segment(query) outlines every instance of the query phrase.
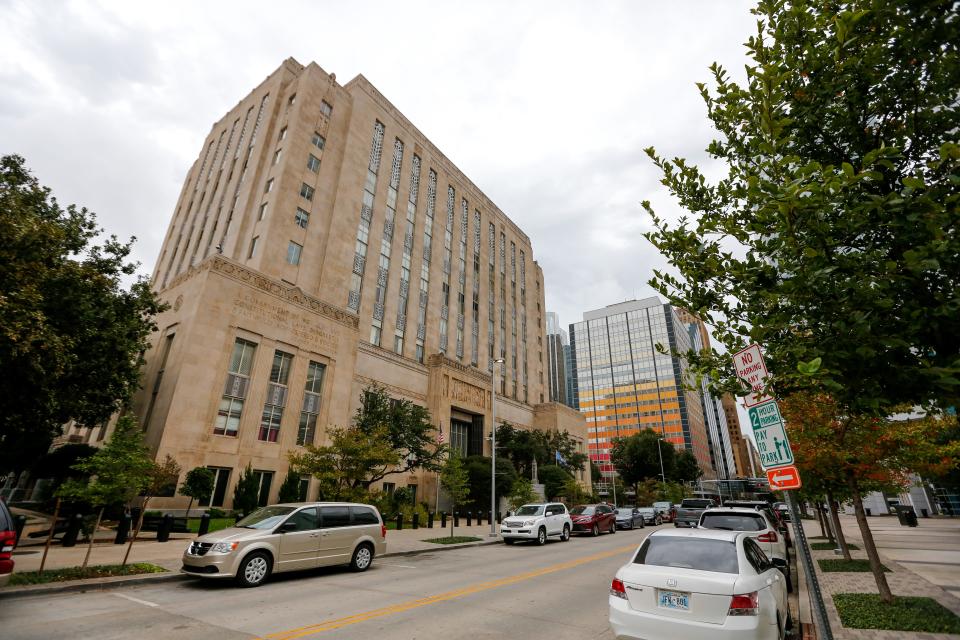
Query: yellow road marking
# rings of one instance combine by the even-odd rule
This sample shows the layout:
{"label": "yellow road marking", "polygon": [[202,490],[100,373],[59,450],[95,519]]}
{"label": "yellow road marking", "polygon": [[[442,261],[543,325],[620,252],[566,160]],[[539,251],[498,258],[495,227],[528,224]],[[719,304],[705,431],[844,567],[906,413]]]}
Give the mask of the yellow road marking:
{"label": "yellow road marking", "polygon": [[291,640],[389,615],[462,597],[468,595],[512,584],[544,575],[576,567],[584,564],[618,555],[637,548],[637,543],[612,550],[591,555],[528,572],[489,581],[482,582],[431,596],[327,621],[269,634],[260,640]]}

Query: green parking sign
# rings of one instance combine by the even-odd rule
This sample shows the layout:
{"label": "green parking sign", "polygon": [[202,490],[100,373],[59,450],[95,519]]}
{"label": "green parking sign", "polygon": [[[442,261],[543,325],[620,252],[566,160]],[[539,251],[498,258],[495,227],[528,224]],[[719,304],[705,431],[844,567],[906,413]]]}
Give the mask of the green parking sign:
{"label": "green parking sign", "polygon": [[776,402],[770,401],[748,409],[749,417],[761,464],[764,470],[793,464],[794,459],[786,433],[783,421]]}

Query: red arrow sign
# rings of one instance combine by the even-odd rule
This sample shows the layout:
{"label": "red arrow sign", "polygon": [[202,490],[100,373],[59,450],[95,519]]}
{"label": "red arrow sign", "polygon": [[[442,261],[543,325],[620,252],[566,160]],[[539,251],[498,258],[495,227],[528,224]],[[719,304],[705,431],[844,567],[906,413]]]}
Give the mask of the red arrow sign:
{"label": "red arrow sign", "polygon": [[795,466],[785,466],[767,470],[767,476],[771,489],[776,490],[786,490],[799,489],[801,486],[800,474]]}

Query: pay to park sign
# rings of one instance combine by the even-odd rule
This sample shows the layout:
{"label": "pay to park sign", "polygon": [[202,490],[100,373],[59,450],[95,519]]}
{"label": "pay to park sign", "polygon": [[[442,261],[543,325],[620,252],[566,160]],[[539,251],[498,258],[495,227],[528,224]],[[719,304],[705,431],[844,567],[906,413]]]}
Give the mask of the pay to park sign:
{"label": "pay to park sign", "polygon": [[768,469],[793,464],[794,460],[785,429],[777,404],[773,399],[748,410],[750,420],[762,467]]}

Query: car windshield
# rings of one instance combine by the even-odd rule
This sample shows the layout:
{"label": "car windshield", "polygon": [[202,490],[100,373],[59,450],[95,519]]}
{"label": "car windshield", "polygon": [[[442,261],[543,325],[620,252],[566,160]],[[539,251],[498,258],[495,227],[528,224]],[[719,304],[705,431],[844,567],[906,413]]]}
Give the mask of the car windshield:
{"label": "car windshield", "polygon": [[259,509],[236,523],[237,527],[257,529],[270,529],[280,524],[288,514],[294,511],[294,507],[282,506],[267,506]]}
{"label": "car windshield", "polygon": [[543,505],[525,505],[520,507],[517,511],[515,515],[520,516],[527,516],[540,515],[543,513],[544,509]]}
{"label": "car windshield", "polygon": [[717,529],[739,531],[764,531],[767,527],[765,521],[761,515],[734,513],[712,513],[708,511],[703,514],[701,519],[700,526],[709,529]]}
{"label": "car windshield", "polygon": [[638,511],[643,514],[651,514],[655,511],[653,510],[655,509],[646,507],[644,508],[639,508]]}
{"label": "car windshield", "polygon": [[707,499],[684,499],[680,505],[684,508],[706,508],[712,506],[712,501]]}
{"label": "car windshield", "polygon": [[693,569],[705,571],[737,574],[738,570],[736,543],[732,541],[674,536],[649,537],[642,546],[634,560],[636,564]]}
{"label": "car windshield", "polygon": [[576,506],[569,512],[573,515],[593,515],[595,511],[594,507],[588,506]]}
{"label": "car windshield", "polygon": [[633,511],[633,509],[629,508],[618,508],[617,510],[617,514],[619,515],[623,515],[627,516],[632,515]]}

